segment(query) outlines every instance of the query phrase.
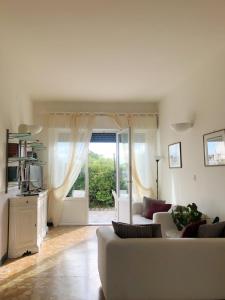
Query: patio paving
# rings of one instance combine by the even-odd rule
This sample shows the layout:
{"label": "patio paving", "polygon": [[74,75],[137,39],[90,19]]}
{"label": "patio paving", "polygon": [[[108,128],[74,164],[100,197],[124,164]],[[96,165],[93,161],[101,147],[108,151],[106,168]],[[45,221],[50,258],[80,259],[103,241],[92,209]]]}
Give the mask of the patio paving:
{"label": "patio paving", "polygon": [[104,225],[111,224],[112,220],[116,221],[116,214],[115,210],[89,210],[89,224],[98,225]]}

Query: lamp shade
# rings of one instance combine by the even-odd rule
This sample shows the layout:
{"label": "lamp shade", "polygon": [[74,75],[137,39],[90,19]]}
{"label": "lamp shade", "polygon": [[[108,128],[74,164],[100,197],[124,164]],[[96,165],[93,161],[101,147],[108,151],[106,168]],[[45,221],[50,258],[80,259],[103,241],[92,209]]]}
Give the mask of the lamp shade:
{"label": "lamp shade", "polygon": [[30,133],[34,135],[36,135],[36,134],[40,133],[43,128],[41,125],[34,125],[20,124],[18,127],[18,132],[21,133]]}
{"label": "lamp shade", "polygon": [[160,155],[155,155],[155,160],[158,161],[162,159],[162,156]]}

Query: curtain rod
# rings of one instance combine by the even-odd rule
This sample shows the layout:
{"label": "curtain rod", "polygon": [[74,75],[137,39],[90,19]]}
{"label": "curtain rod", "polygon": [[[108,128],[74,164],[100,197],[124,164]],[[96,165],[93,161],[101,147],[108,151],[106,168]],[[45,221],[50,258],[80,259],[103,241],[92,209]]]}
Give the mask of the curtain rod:
{"label": "curtain rod", "polygon": [[113,113],[109,112],[110,113],[105,112],[51,112],[48,114],[55,115],[67,115],[71,114],[86,115],[106,116],[114,115],[125,116],[129,115],[138,116],[159,116],[159,113],[156,112],[152,113],[123,113],[115,112]]}

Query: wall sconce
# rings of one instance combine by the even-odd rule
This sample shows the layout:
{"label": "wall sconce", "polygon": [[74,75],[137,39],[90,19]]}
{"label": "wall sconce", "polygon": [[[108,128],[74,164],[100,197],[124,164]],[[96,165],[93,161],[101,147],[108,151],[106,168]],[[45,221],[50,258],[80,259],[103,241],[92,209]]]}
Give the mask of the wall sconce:
{"label": "wall sconce", "polygon": [[43,128],[41,125],[34,125],[20,124],[18,127],[18,132],[21,133],[32,133],[30,134],[35,135],[41,132]]}
{"label": "wall sconce", "polygon": [[176,132],[184,132],[188,130],[193,127],[194,123],[195,122],[181,122],[179,123],[175,123],[170,125],[170,128],[174,130]]}

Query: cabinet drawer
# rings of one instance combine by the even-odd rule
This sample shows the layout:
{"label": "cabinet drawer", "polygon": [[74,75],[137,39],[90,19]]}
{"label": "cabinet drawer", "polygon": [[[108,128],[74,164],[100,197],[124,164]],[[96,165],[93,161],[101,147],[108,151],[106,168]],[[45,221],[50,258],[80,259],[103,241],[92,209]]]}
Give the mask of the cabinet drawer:
{"label": "cabinet drawer", "polygon": [[37,204],[37,196],[25,196],[27,197],[11,198],[9,199],[10,203],[10,207],[23,206],[29,205],[30,206],[36,206]]}

